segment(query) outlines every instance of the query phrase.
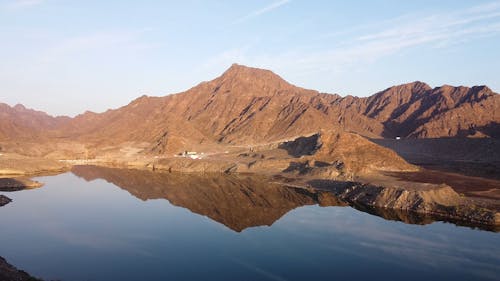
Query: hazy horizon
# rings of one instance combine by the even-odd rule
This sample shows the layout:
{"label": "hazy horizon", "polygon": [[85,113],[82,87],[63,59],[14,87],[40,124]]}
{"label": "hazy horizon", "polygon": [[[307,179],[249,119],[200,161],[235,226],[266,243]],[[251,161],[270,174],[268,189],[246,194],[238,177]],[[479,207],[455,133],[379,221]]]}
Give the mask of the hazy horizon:
{"label": "hazy horizon", "polygon": [[160,96],[185,91],[201,82],[210,80],[220,75],[233,63],[272,70],[290,83],[302,87],[339,95],[368,96],[391,86],[421,80],[434,88],[445,84],[456,86],[486,85],[497,93],[500,89],[495,67],[500,61],[500,1],[421,1],[417,2],[381,1],[339,3],[330,1],[311,2],[292,0],[242,2],[219,1],[215,2],[193,1],[178,3],[160,3],[153,1],[124,4],[120,1],[72,3],[54,0],[0,0],[0,34],[3,43],[0,47],[0,82],[3,86],[0,102],[12,105],[18,104],[53,115],[75,116],[87,110],[99,112],[125,105],[141,95]]}

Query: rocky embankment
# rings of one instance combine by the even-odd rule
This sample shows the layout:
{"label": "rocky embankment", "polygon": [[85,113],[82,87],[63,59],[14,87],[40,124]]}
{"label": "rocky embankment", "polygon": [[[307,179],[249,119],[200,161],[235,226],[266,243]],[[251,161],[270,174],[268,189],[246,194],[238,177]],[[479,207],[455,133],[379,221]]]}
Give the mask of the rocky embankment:
{"label": "rocky embankment", "polygon": [[7,262],[4,258],[0,257],[0,280],[9,281],[40,281],[42,280],[31,276],[27,273],[24,271],[18,269]]}
{"label": "rocky embankment", "polygon": [[354,182],[341,182],[329,180],[312,180],[308,183],[313,187],[330,191],[340,199],[350,203],[356,207],[383,210],[390,210],[410,212],[429,215],[436,219],[457,221],[463,224],[488,226],[495,230],[500,228],[500,213],[492,207],[475,200],[461,196],[457,193],[449,186],[444,184],[440,185],[430,185],[426,188],[420,186],[419,188],[397,187],[386,187]]}

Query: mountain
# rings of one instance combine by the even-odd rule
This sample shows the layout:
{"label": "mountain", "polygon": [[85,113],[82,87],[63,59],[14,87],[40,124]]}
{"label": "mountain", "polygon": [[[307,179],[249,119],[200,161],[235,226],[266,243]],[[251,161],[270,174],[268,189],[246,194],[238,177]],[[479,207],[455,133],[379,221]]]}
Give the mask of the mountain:
{"label": "mountain", "polygon": [[[497,112],[500,106],[500,96],[484,86],[469,87],[458,87],[444,86],[433,89],[423,82],[416,82],[392,87],[366,98],[326,94],[293,86],[271,71],[234,64],[218,78],[208,82],[204,82],[182,93],[161,97],[142,97],[119,109],[99,114],[87,113],[77,117],[68,125],[79,130],[73,133],[87,139],[113,138],[116,142],[128,140],[155,142],[157,152],[165,151],[166,142],[181,142],[189,139],[197,142],[220,142],[230,144],[252,144],[289,139],[323,130],[343,130],[374,138],[393,138],[397,136],[413,138],[458,137],[474,135],[498,137],[500,116]],[[172,140],[174,136],[181,139]]]}
{"label": "mountain", "polygon": [[359,113],[376,120],[384,125],[384,131],[380,136],[392,138],[396,136],[416,138],[462,137],[476,135],[498,137],[499,130],[500,116],[497,112],[500,107],[500,96],[486,86],[464,87],[454,87],[446,85],[432,89],[421,81],[408,84],[392,87],[365,99],[361,99],[362,109]]}
{"label": "mountain", "polygon": [[433,89],[423,82],[416,82],[392,87],[366,98],[321,93],[292,85],[271,71],[234,64],[218,78],[198,85],[184,92],[160,97],[143,96],[120,108],[100,113],[87,112],[74,118],[49,116],[41,112],[26,109],[19,105],[13,108],[0,103],[0,142],[28,139],[34,141],[43,140],[72,142],[94,150],[126,144],[141,148],[144,152],[157,155],[201,148],[206,149],[223,145],[244,145],[251,146],[290,140],[322,131],[347,131],[371,138],[393,138],[397,136],[408,138],[464,137],[468,136],[500,137],[499,96],[486,86],[464,87],[441,86]]}
{"label": "mountain", "polygon": [[234,144],[253,144],[272,141],[316,132],[322,128],[336,128],[319,108],[338,96],[327,95],[293,86],[272,72],[233,64],[221,77],[209,82],[204,82],[182,93],[157,98],[144,96],[117,110],[111,110],[101,114],[87,113],[76,117],[65,131],[71,132],[71,136],[87,140],[95,140],[112,138],[116,141],[144,141],[156,143],[152,149],[160,152],[165,151],[166,144],[174,138],[180,138],[176,142],[188,141]]}
{"label": "mountain", "polygon": [[67,117],[53,117],[43,112],[25,108],[22,104],[18,104],[13,107],[3,103],[0,103],[0,140],[4,141],[9,140],[31,140],[39,138],[43,136],[47,130],[52,130],[56,129],[64,123],[71,119]]}

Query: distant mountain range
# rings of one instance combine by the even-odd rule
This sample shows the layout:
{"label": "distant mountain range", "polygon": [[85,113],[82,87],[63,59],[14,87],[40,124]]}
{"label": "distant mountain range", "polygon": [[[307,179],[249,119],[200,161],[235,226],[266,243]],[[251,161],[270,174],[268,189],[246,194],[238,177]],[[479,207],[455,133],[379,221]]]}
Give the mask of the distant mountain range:
{"label": "distant mountain range", "polygon": [[500,138],[500,96],[486,86],[464,87],[444,86],[433,88],[422,82],[415,82],[391,87],[366,98],[328,94],[293,86],[271,71],[234,64],[219,77],[211,81],[201,83],[185,92],[159,97],[143,96],[120,108],[100,113],[87,112],[75,117],[52,117],[42,112],[28,109],[21,105],[12,107],[0,103],[0,144],[63,142],[77,142],[96,147],[101,147],[128,142],[142,143],[149,152],[159,154],[187,149],[195,145],[217,145],[221,144],[252,145],[295,138],[299,136],[310,135],[322,130],[345,131],[355,133],[370,138],[396,138],[487,137]]}

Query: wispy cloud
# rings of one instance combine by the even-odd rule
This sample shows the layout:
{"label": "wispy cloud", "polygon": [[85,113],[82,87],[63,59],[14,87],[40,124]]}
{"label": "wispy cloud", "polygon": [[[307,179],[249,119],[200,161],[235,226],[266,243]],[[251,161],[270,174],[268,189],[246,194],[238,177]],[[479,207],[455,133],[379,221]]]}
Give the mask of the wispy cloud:
{"label": "wispy cloud", "polygon": [[10,9],[21,9],[33,7],[41,4],[46,1],[44,0],[14,0],[6,5],[7,8]]}
{"label": "wispy cloud", "polygon": [[[299,49],[291,50],[277,54],[252,53],[252,48],[235,49],[227,50],[207,61],[208,64],[219,64],[226,65],[232,62],[239,62],[274,69],[278,71],[293,69],[293,73],[306,75],[326,71],[332,72],[345,70],[352,66],[372,63],[384,57],[394,55],[404,50],[421,46],[426,46],[430,48],[441,48],[457,44],[461,44],[475,39],[500,35],[500,0],[488,3],[450,12],[437,13],[423,16],[414,14],[402,15],[394,19],[386,20],[384,24],[374,23],[375,28],[365,24],[359,28],[355,26],[347,31],[342,31],[342,44],[332,41],[330,45],[328,40],[337,40],[334,32],[323,38],[314,52],[307,52]],[[246,16],[248,18],[266,12],[272,7],[277,8],[282,1]],[[323,46],[334,46],[329,48]]]}
{"label": "wispy cloud", "polygon": [[284,5],[289,3],[291,0],[281,0],[271,3],[271,4],[260,9],[252,12],[240,18],[233,22],[233,24],[236,24],[244,22],[270,12]]}

